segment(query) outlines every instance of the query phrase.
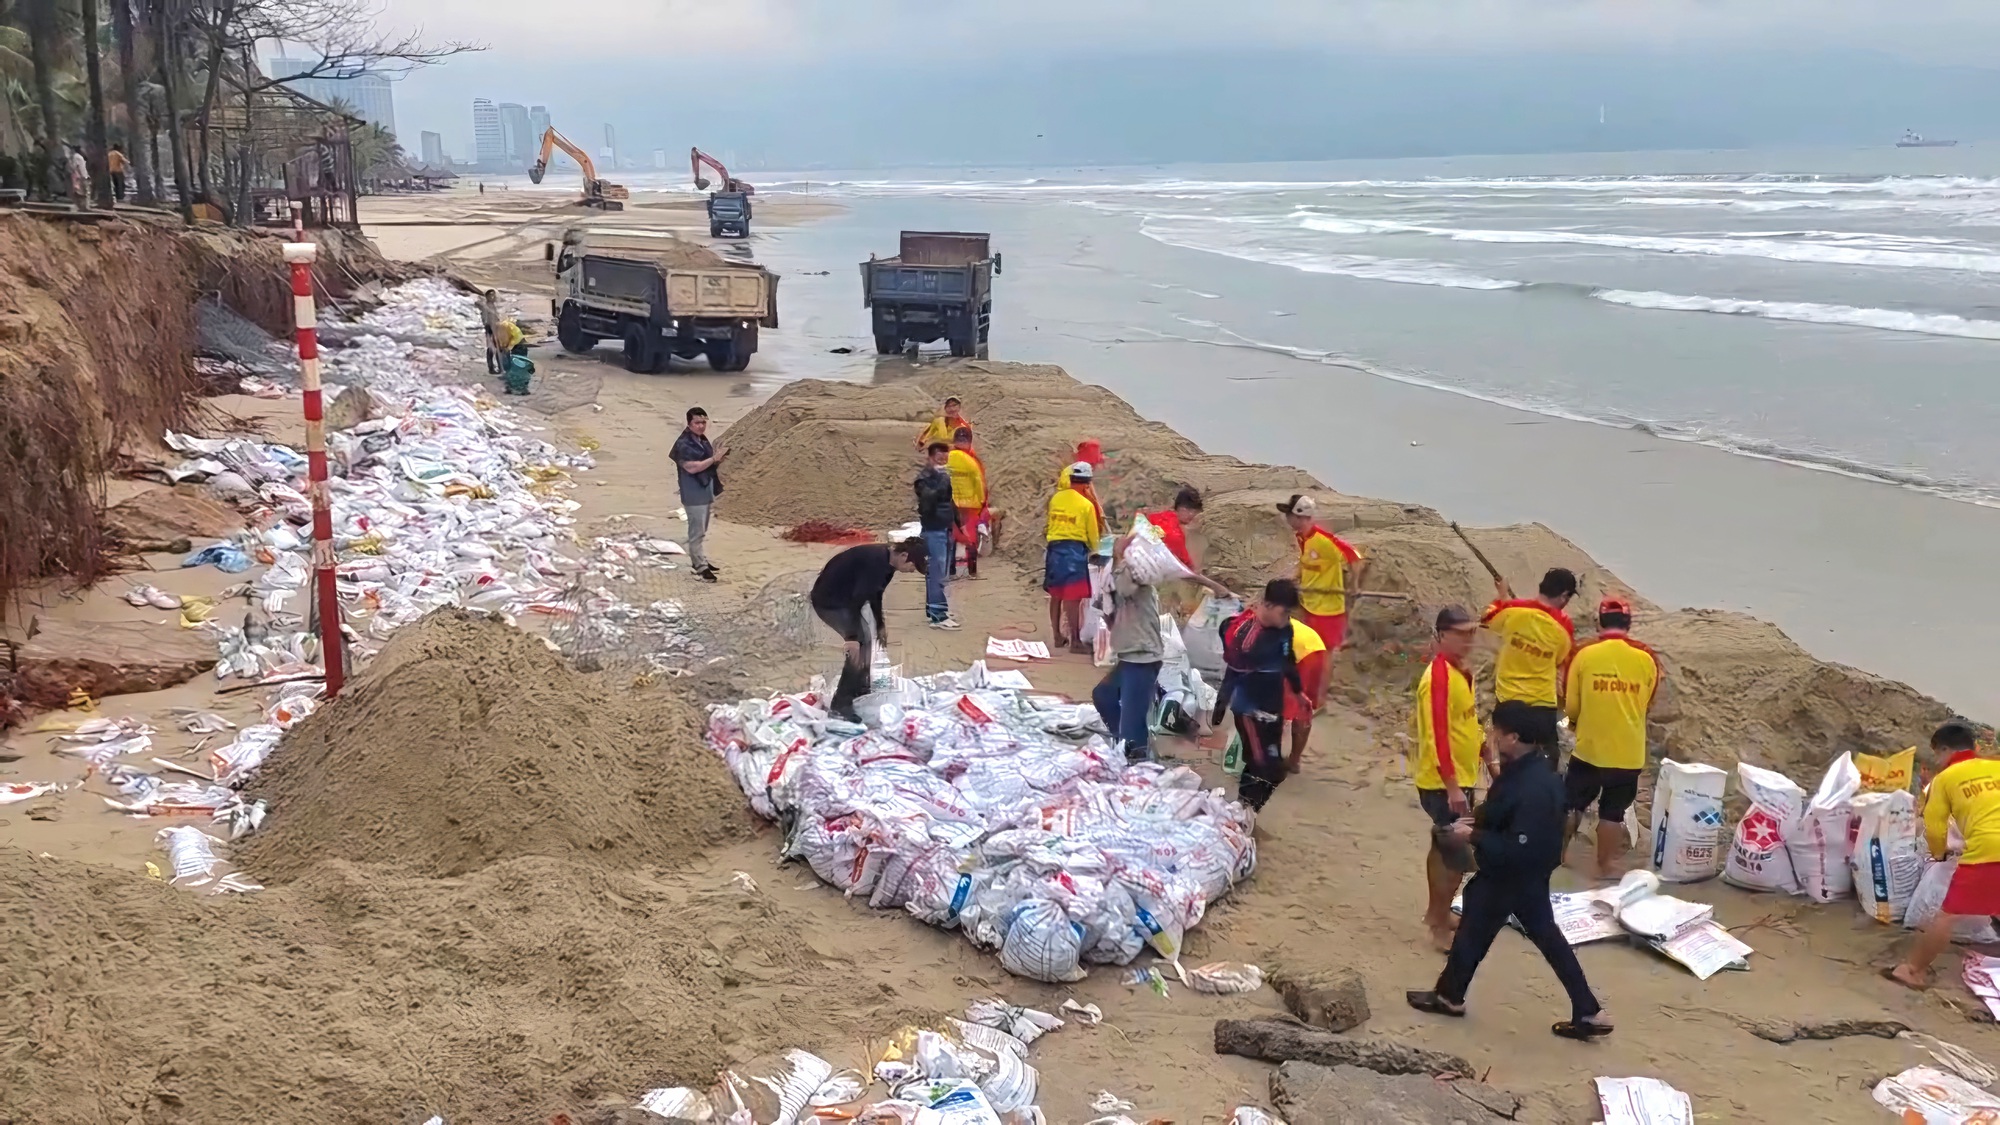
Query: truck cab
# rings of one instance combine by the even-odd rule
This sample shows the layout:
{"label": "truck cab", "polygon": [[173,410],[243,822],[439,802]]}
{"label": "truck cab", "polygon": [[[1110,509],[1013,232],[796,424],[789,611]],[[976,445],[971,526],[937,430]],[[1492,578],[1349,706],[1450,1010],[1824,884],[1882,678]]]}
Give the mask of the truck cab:
{"label": "truck cab", "polygon": [[742,192],[717,192],[710,195],[707,201],[707,210],[711,237],[736,237],[745,238],[749,236],[752,210],[749,196]]}
{"label": "truck cab", "polygon": [[952,356],[967,357],[985,354],[990,330],[992,278],[1001,273],[1001,256],[989,251],[990,236],[984,233],[903,231],[897,256],[861,263],[865,307],[871,309],[872,330],[879,354],[899,354],[911,345],[946,340]]}

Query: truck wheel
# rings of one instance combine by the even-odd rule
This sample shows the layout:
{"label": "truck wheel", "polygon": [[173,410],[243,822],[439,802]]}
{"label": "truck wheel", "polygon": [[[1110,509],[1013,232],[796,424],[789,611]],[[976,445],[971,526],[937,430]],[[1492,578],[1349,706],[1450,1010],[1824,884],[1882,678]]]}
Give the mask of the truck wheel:
{"label": "truck wheel", "polygon": [[624,359],[627,370],[636,373],[650,374],[658,370],[658,358],[649,334],[645,328],[637,325],[628,325],[624,334]]}
{"label": "truck wheel", "polygon": [[976,347],[973,333],[969,332],[963,335],[954,335],[949,340],[949,350],[951,355],[955,357],[969,357],[975,354]]}
{"label": "truck wheel", "polygon": [[735,340],[713,340],[708,343],[705,350],[708,361],[712,369],[717,372],[728,372],[741,370],[748,365],[748,353],[738,348]]}
{"label": "truck wheel", "polygon": [[719,238],[723,236],[724,232],[722,226],[711,224],[710,233],[711,238]]}
{"label": "truck wheel", "polygon": [[904,349],[904,343],[899,336],[892,335],[876,335],[875,342],[878,354],[885,355],[900,354]]}
{"label": "truck wheel", "polygon": [[595,345],[596,339],[582,331],[580,313],[573,306],[565,308],[559,318],[557,328],[558,341],[565,350],[576,355],[590,351]]}

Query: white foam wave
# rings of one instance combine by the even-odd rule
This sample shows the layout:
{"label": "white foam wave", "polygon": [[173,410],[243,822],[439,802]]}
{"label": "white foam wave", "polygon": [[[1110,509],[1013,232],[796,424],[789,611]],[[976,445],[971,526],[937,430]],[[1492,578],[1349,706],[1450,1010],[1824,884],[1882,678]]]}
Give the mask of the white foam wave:
{"label": "white foam wave", "polygon": [[1521,288],[1522,282],[1493,278],[1439,262],[1352,254],[1327,254],[1263,245],[1223,232],[1207,232],[1190,223],[1149,219],[1141,223],[1141,233],[1163,244],[1265,264],[1282,266],[1306,272],[1398,283],[1480,290]]}
{"label": "white foam wave", "polygon": [[[1919,241],[1886,235],[1856,235],[1837,232],[1760,232],[1716,238],[1636,235],[1560,230],[1497,230],[1439,227],[1380,220],[1341,219],[1309,214],[1299,220],[1301,226],[1324,233],[1349,235],[1410,233],[1446,238],[1455,241],[1503,244],[1561,244],[1637,250],[1660,253],[1728,257],[1749,257],[1792,262],[1906,268],[1923,268],[1982,273],[2000,273],[2000,254],[1985,248],[1919,250],[1900,247]],[[1772,235],[1830,235],[1836,235],[1841,242],[1786,240]],[[1844,243],[1870,240],[1857,246]]]}
{"label": "white foam wave", "polygon": [[1963,338],[2000,340],[2000,321],[1977,320],[1950,314],[1905,311],[1831,304],[1678,295],[1663,292],[1601,289],[1590,292],[1593,299],[1636,308],[1669,311],[1713,313],[1808,323],[1860,327],[1890,331]]}

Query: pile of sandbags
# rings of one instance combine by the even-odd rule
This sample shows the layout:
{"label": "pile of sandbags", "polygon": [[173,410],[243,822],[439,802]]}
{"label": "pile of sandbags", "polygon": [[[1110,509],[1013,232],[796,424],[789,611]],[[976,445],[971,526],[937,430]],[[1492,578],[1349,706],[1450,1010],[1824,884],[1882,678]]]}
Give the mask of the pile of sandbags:
{"label": "pile of sandbags", "polygon": [[881,909],[902,909],[935,926],[958,929],[979,946],[995,951],[1009,972],[1044,981],[1081,980],[1087,963],[1126,964],[1150,945],[1161,957],[1177,958],[1184,932],[1201,920],[1207,906],[1255,868],[1248,812],[1186,768],[1128,763],[1097,734],[1070,736],[1098,725],[1092,709],[1029,691],[992,687],[982,662],[965,671],[898,683],[894,703],[860,708],[871,721],[865,728],[828,718],[822,690],[711,708],[708,737],[760,816],[794,823],[786,855],[804,859],[822,880]]}

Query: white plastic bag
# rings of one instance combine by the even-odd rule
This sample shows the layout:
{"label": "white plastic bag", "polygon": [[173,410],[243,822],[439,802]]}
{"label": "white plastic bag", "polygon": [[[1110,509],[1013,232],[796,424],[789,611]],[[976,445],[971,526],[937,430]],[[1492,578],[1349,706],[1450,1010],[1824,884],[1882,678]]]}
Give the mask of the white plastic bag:
{"label": "white plastic bag", "polygon": [[1751,805],[1736,827],[1723,873],[1724,881],[1749,890],[1799,893],[1800,887],[1787,843],[1803,814],[1806,799],[1803,789],[1778,772],[1739,762],[1738,769],[1739,784]]}
{"label": "white plastic bag", "polygon": [[1723,798],[1728,780],[1724,770],[1699,763],[1680,763],[1666,758],[1661,764],[1656,782],[1651,823],[1654,868],[1663,882],[1693,882],[1711,878],[1719,872],[1723,858],[1720,848],[1723,822]]}
{"label": "white plastic bag", "polygon": [[1001,965],[1011,973],[1047,982],[1069,982],[1083,979],[1087,974],[1080,964],[1085,928],[1070,919],[1057,904],[1043,899],[1031,899],[1017,905],[1007,918],[1000,953]]}
{"label": "white plastic bag", "polygon": [[[1942,861],[1927,864],[1908,903],[1903,921],[1905,927],[1914,930],[1923,928],[1939,913],[1959,864],[1959,856],[1953,855]],[[1966,944],[2000,943],[2000,933],[1996,933],[1991,916],[1963,916],[1953,924],[1953,941]]]}
{"label": "white plastic bag", "polygon": [[1907,791],[1861,795],[1854,800],[1857,828],[1851,859],[1855,889],[1863,913],[1886,925],[1902,921],[1925,865],[1926,854],[1916,816],[1914,797]]}
{"label": "white plastic bag", "polygon": [[1157,585],[1166,581],[1191,578],[1194,573],[1173,554],[1164,542],[1159,531],[1142,515],[1135,515],[1132,527],[1132,536],[1125,549],[1124,559],[1135,580],[1146,585]]}
{"label": "white plastic bag", "polygon": [[2000,1119],[2000,1098],[1954,1075],[1930,1067],[1918,1066],[1881,1080],[1872,1091],[1876,1102],[1899,1116],[1904,1123],[1919,1122],[1923,1125],[1975,1125]]}
{"label": "white plastic bag", "polygon": [[1689,1096],[1665,1082],[1651,1077],[1615,1078],[1598,1076],[1594,1081],[1602,1113],[1602,1125],[1694,1125],[1694,1112]]}
{"label": "white plastic bag", "polygon": [[1861,778],[1850,751],[1842,753],[1829,767],[1815,795],[1808,804],[1796,830],[1788,836],[1787,843],[1802,894],[1817,902],[1829,902],[1853,893],[1853,878],[1850,866],[1855,823],[1853,800],[1860,790]]}
{"label": "white plastic bag", "polygon": [[1211,593],[1198,605],[1181,630],[1181,637],[1191,665],[1199,672],[1219,677],[1224,669],[1223,647],[1220,633],[1221,625],[1243,611],[1243,603],[1235,597],[1220,597]]}

